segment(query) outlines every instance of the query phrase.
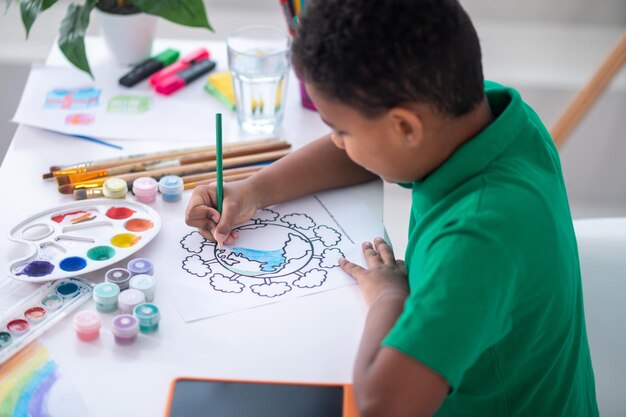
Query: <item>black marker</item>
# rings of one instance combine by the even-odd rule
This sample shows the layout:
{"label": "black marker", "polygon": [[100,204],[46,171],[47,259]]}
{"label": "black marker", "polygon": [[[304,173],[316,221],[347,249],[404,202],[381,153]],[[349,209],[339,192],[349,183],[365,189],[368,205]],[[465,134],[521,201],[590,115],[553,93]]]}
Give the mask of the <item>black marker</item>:
{"label": "black marker", "polygon": [[168,49],[156,56],[148,59],[137,65],[128,73],[119,79],[119,84],[127,87],[131,87],[144,80],[153,74],[173,63],[178,59],[179,55],[178,51],[172,49]]}
{"label": "black marker", "polygon": [[173,74],[161,80],[154,86],[156,91],[162,94],[169,95],[190,83],[194,80],[211,71],[216,67],[216,62],[206,59],[196,63],[189,67],[175,74]]}

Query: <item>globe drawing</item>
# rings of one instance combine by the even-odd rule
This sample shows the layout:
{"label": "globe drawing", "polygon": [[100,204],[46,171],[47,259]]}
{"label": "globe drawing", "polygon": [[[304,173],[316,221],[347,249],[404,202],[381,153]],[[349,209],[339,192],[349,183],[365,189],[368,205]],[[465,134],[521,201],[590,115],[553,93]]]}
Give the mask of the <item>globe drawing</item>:
{"label": "globe drawing", "polygon": [[302,233],[292,228],[278,224],[266,223],[259,223],[241,226],[235,229],[239,231],[239,237],[234,245],[224,247],[220,249],[215,245],[215,258],[220,265],[232,272],[239,275],[264,279],[288,275],[300,270],[310,262],[313,256],[313,246],[310,240]]}

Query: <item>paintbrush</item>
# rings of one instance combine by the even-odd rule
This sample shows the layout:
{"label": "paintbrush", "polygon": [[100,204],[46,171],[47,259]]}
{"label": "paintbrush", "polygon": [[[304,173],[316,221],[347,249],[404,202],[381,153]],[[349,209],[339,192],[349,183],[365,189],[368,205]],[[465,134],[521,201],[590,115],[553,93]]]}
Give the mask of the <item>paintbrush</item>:
{"label": "paintbrush", "polygon": [[[157,180],[166,175],[177,175],[181,176],[204,173],[214,171],[216,166],[215,161],[205,162],[175,167],[166,168],[136,173],[114,176],[131,184],[135,179],[145,176],[151,177]],[[231,158],[224,160],[224,167],[229,168],[245,166],[274,161],[283,157],[291,153],[287,150],[282,150]],[[58,187],[59,192],[63,194],[72,194],[75,189],[92,188],[100,187],[108,179],[113,177],[104,177],[88,181],[62,185]]]}
{"label": "paintbrush", "polygon": [[[51,166],[49,173],[43,174],[43,179],[52,178],[56,175],[64,175],[110,168],[115,166],[157,160],[171,159],[193,154],[207,152],[215,152],[215,146],[206,146],[204,147],[196,147],[148,153],[136,154],[128,156],[92,161],[87,161],[61,166]],[[276,138],[268,138],[226,145],[225,149],[233,149],[247,147],[276,142]]]}
{"label": "paintbrush", "polygon": [[[95,170],[64,175],[55,175],[58,185],[60,185],[83,182],[98,178],[114,176],[118,176],[124,174],[149,171],[162,168],[186,165],[215,160],[216,158],[216,151],[211,151],[198,154],[188,155],[172,159],[162,159],[121,165],[113,167],[107,169]],[[233,148],[229,149],[224,152],[224,158],[229,158],[274,151],[288,149],[292,146],[285,141],[278,141],[273,143]]]}

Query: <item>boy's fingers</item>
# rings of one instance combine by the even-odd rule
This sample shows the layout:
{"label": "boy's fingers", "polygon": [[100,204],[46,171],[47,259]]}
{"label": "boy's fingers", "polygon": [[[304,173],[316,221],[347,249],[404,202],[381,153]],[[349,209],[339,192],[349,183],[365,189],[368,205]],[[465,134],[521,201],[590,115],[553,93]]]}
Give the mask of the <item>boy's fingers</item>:
{"label": "boy's fingers", "polygon": [[343,270],[354,278],[358,280],[360,275],[360,273],[367,271],[366,270],[358,265],[355,264],[348,261],[344,258],[340,258],[339,261],[339,265],[342,269]]}
{"label": "boy's fingers", "polygon": [[402,260],[397,260],[396,263],[397,268],[405,275],[407,275],[407,271],[406,269],[405,262]]}
{"label": "boy's fingers", "polygon": [[391,264],[395,263],[395,257],[391,247],[387,244],[385,240],[380,237],[374,238],[375,249],[379,254],[384,264]]}
{"label": "boy's fingers", "polygon": [[373,246],[370,242],[364,242],[362,245],[363,252],[367,265],[370,269],[375,267],[380,264],[381,260],[379,255],[376,251]]}

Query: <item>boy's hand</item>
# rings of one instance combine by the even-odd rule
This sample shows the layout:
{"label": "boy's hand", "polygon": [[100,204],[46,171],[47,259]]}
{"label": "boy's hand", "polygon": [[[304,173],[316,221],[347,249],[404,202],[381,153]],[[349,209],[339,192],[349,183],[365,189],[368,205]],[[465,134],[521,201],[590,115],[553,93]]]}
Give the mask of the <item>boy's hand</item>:
{"label": "boy's hand", "polygon": [[217,209],[217,198],[216,183],[204,186],[200,186],[195,189],[191,197],[186,211],[185,220],[187,225],[198,228],[202,236],[211,241],[216,241],[220,243],[232,244],[238,236],[238,232],[231,230],[237,225],[249,220],[257,211],[257,202],[254,193],[246,180],[224,184],[224,197],[221,216]]}
{"label": "boy's hand", "polygon": [[407,297],[409,292],[406,269],[403,260],[396,260],[392,250],[388,244],[381,238],[374,239],[374,246],[369,242],[363,242],[363,252],[369,269],[365,269],[342,258],[339,262],[342,269],[356,279],[361,287],[366,302],[369,306],[380,297],[392,296]]}

